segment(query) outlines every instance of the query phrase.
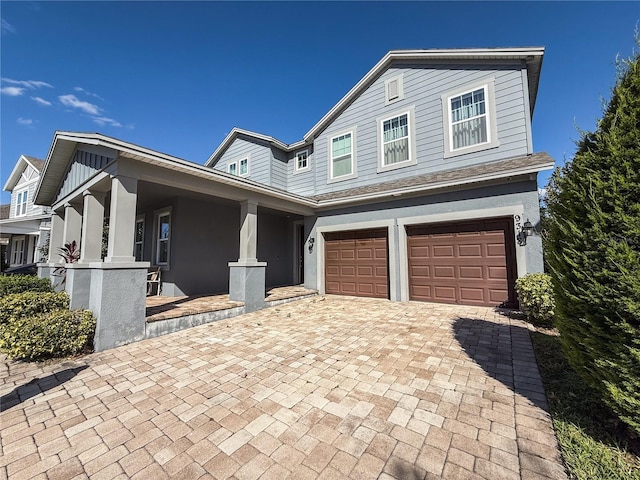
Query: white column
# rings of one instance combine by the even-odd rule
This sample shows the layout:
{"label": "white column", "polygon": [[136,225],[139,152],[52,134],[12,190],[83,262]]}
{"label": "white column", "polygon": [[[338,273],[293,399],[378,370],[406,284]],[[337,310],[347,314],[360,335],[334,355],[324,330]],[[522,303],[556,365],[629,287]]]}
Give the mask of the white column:
{"label": "white column", "polygon": [[64,231],[64,220],[61,214],[54,211],[52,214],[49,242],[48,263],[56,263],[60,259],[59,250],[63,245]]}
{"label": "white column", "polygon": [[63,207],[65,208],[63,238],[63,246],[74,241],[79,245],[81,241],[81,235],[82,213],[80,209],[76,206],[68,203]]}
{"label": "white column", "polygon": [[81,250],[80,263],[97,262],[101,262],[102,234],[104,218],[104,201],[105,195],[102,193],[94,193],[86,190],[83,194],[84,200],[83,213]]}
{"label": "white column", "polygon": [[135,257],[132,255],[134,243],[137,196],[137,179],[121,176],[117,176],[112,179],[111,199],[109,225],[109,231],[108,252],[105,262],[112,262],[116,263],[127,262],[135,262]]}
{"label": "white column", "polygon": [[240,240],[240,248],[239,263],[257,263],[257,203],[249,200],[241,202],[241,217]]}

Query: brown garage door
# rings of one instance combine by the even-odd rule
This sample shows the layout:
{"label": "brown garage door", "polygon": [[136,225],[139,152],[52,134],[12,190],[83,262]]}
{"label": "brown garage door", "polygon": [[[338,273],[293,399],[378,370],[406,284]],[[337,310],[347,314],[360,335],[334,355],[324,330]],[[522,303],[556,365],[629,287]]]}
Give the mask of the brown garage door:
{"label": "brown garage door", "polygon": [[386,229],[378,230],[354,231],[330,233],[325,234],[325,293],[369,297],[388,298],[387,233]]}
{"label": "brown garage door", "polygon": [[513,306],[515,298],[514,284],[516,275],[515,266],[515,251],[511,219],[490,219],[456,224],[438,224],[408,227],[409,287],[411,300],[417,300],[468,305],[491,306]]}

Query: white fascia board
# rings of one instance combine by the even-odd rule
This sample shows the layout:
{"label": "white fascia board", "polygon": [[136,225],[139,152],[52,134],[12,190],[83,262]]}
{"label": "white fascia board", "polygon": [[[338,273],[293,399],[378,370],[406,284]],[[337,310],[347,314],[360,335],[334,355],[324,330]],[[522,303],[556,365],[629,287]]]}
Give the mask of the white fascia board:
{"label": "white fascia board", "polygon": [[424,185],[420,185],[395,189],[382,192],[375,192],[332,200],[320,200],[317,204],[318,208],[334,207],[357,202],[365,202],[368,200],[376,200],[387,197],[399,197],[403,195],[411,194],[475,183],[500,179],[508,177],[537,173],[541,171],[553,169],[555,165],[554,161],[536,166],[519,168],[492,174],[480,175],[461,180],[447,181]]}
{"label": "white fascia board", "polygon": [[525,59],[544,55],[544,47],[526,47],[524,48],[482,49],[403,50],[390,51],[326,114],[303,136],[305,142],[309,142],[333,119],[335,115],[348,105],[358,94],[368,86],[370,82],[386,70],[391,62],[398,60],[446,60],[453,59],[457,60],[472,59]]}
{"label": "white fascia board", "polygon": [[9,176],[9,177],[2,190],[9,192],[13,190],[17,183],[22,173],[26,167],[25,163],[35,168],[28,160],[24,155],[20,155],[20,156]]}

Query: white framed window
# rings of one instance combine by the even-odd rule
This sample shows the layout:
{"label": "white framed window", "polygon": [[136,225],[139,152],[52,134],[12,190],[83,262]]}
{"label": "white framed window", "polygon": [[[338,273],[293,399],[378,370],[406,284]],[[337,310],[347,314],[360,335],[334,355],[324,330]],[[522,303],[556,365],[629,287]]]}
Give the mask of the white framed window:
{"label": "white framed window", "polygon": [[388,116],[378,118],[378,149],[379,153],[378,168],[378,172],[381,172],[416,164],[417,160],[415,150],[414,117],[414,106],[407,110],[398,112]]}
{"label": "white framed window", "polygon": [[355,157],[356,158],[356,140],[355,129],[335,136],[329,137],[328,142],[329,170],[329,183],[336,181],[340,181],[357,177]]}
{"label": "white framed window", "polygon": [[242,159],[239,162],[239,170],[238,174],[241,176],[247,176],[249,173],[249,157]]}
{"label": "white framed window", "polygon": [[309,170],[310,166],[309,159],[309,150],[303,150],[295,154],[295,165],[294,172],[300,172]]}
{"label": "white framed window", "polygon": [[233,175],[237,175],[237,166],[238,168],[237,162],[231,162],[227,167],[227,172]]}
{"label": "white framed window", "polygon": [[481,83],[469,86],[443,95],[443,102],[445,141],[445,157],[474,152],[498,146],[495,107],[494,79],[489,79]]}
{"label": "white framed window", "polygon": [[22,216],[26,215],[27,211],[28,199],[28,190],[19,191],[16,198],[16,207],[15,216]]}
{"label": "white framed window", "polygon": [[169,263],[171,228],[171,210],[164,210],[156,213],[156,265],[168,265]]}
{"label": "white framed window", "polygon": [[24,253],[25,239],[24,235],[19,237],[14,237],[12,240],[10,265],[13,266],[22,265],[24,261]]}
{"label": "white framed window", "polygon": [[398,75],[385,81],[385,105],[387,105],[403,99],[404,98],[403,83],[403,75]]}
{"label": "white framed window", "polygon": [[144,237],[145,225],[144,216],[138,216],[136,220],[135,227],[134,249],[134,253],[135,261],[143,261],[143,255]]}

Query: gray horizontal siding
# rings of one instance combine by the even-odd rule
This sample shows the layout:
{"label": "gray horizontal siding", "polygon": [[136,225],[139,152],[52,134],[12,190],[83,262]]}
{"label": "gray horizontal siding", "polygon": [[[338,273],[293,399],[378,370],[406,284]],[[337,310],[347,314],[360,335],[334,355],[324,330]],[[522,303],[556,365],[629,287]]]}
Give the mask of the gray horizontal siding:
{"label": "gray horizontal siding", "polygon": [[271,179],[271,150],[269,146],[264,143],[237,137],[224,153],[214,167],[214,169],[226,172],[229,164],[235,162],[250,156],[249,165],[249,174],[247,178],[259,182],[270,185]]}
{"label": "gray horizontal siding", "polygon": [[[512,64],[480,65],[397,66],[388,70],[382,75],[350,105],[317,138],[314,144],[313,183],[292,174],[293,166],[291,161],[288,187],[289,191],[302,194],[319,194],[407,177],[468,166],[515,156],[528,154],[526,112],[520,63]],[[488,78],[495,78],[495,99],[499,147],[478,152],[444,158],[444,133],[441,95]],[[411,106],[415,107],[415,137],[417,165],[378,173],[377,118],[387,114],[393,114]],[[357,178],[328,184],[328,137],[356,127]],[[385,106],[385,80],[403,73],[404,99]]]}
{"label": "gray horizontal siding", "polygon": [[27,182],[19,182],[12,191],[11,198],[10,217],[13,218],[18,216],[16,211],[17,203],[17,195],[27,189],[27,205],[26,216],[39,215],[46,212],[44,207],[34,205],[33,201],[35,197],[35,191],[38,183],[37,179],[33,179]]}
{"label": "gray horizontal siding", "polygon": [[57,195],[56,202],[74,190],[80,185],[96,174],[106,166],[113,158],[93,153],[86,152],[79,150],[75,154],[72,162],[67,172],[61,188]]}
{"label": "gray horizontal siding", "polygon": [[[288,154],[287,174],[288,178],[287,190],[292,193],[306,195],[313,195],[316,193],[315,184],[315,175],[314,173],[316,169],[314,152],[312,144],[307,147]],[[300,151],[307,149],[308,154],[309,170],[295,173],[295,155]]]}
{"label": "gray horizontal siding", "polygon": [[287,153],[273,147],[271,149],[271,186],[285,190],[287,189]]}

